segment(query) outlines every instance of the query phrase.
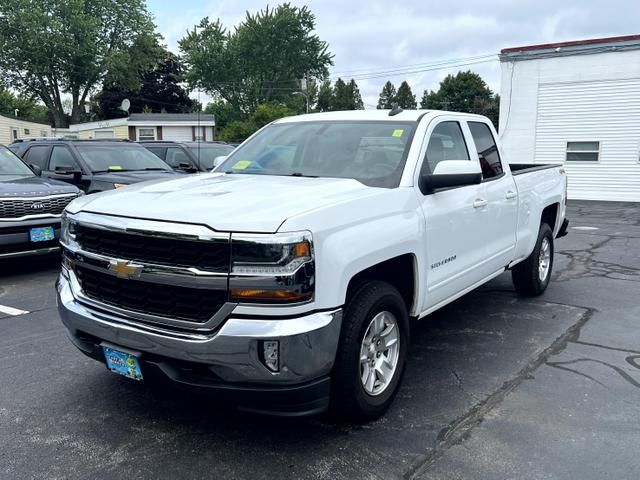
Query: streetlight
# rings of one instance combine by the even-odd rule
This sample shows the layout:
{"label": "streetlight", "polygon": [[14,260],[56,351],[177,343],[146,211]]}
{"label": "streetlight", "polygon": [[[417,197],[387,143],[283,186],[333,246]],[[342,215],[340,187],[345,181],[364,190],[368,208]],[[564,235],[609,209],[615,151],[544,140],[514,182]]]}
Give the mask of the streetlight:
{"label": "streetlight", "polygon": [[306,103],[306,113],[309,113],[309,95],[305,93],[300,91],[295,91],[297,92],[293,92],[293,95],[300,95],[304,96]]}

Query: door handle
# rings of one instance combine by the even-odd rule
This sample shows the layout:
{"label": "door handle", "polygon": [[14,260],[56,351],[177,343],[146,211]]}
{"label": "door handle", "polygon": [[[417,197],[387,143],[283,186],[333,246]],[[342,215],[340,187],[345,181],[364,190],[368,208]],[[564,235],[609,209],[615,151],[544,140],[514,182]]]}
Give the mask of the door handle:
{"label": "door handle", "polygon": [[517,197],[517,192],[510,190],[508,190],[505,194],[505,198],[508,199],[512,199],[516,197]]}
{"label": "door handle", "polygon": [[476,208],[480,208],[485,207],[488,203],[488,201],[486,199],[478,198],[473,202],[473,207]]}

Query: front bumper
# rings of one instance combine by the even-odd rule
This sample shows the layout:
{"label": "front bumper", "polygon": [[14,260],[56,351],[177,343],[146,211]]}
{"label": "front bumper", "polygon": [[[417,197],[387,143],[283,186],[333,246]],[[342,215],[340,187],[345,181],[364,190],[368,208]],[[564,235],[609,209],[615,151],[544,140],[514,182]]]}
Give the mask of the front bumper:
{"label": "front bumper", "polygon": [[[18,221],[4,221],[0,222],[0,259],[47,254],[59,251],[60,217],[50,218],[34,219]],[[39,242],[31,242],[29,236],[30,228],[45,227],[48,226],[54,227],[55,239],[49,241]]]}
{"label": "front bumper", "polygon": [[[64,275],[60,275],[57,285],[58,311],[73,343],[84,353],[100,361],[104,361],[100,344],[106,342],[139,352],[143,371],[153,369],[179,385],[210,391],[223,398],[230,398],[242,409],[287,415],[300,415],[317,413],[327,408],[329,399],[330,373],[334,363],[341,327],[342,309],[312,313],[291,318],[229,316],[216,331],[210,334],[174,332],[148,325],[140,325],[106,308],[99,310],[83,303],[75,297],[70,283]],[[272,373],[261,360],[260,343],[263,339],[279,341],[280,371]]]}

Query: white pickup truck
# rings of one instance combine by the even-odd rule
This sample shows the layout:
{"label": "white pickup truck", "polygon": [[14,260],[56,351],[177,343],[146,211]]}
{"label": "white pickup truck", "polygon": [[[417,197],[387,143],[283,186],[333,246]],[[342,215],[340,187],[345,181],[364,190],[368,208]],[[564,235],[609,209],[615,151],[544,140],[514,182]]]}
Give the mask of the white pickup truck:
{"label": "white pickup truck", "polygon": [[138,380],[159,375],[183,386],[210,391],[244,409],[284,415],[314,414],[330,408],[339,415],[361,420],[379,417],[388,408],[399,386],[409,346],[411,319],[420,319],[509,269],[518,293],[537,296],[547,289],[553,265],[554,239],[566,234],[566,174],[559,165],[510,165],[505,159],[490,121],[482,116],[439,111],[348,111],[306,115],[274,121],[242,144],[212,173],[126,187],[117,191],[78,198],[67,208],[62,230],[63,266],[57,285],[59,312],[74,344],[84,353],[105,363],[113,371]]}

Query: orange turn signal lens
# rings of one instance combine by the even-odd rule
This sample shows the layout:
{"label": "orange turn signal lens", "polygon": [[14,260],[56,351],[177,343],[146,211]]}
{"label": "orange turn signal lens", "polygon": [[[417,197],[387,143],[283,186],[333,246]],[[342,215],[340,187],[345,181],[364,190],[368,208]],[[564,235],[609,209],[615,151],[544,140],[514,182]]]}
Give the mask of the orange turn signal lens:
{"label": "orange turn signal lens", "polygon": [[305,241],[301,242],[294,245],[295,256],[299,258],[302,257],[311,257],[311,250],[309,242]]}
{"label": "orange turn signal lens", "polygon": [[312,293],[298,293],[293,291],[285,290],[248,289],[232,289],[230,292],[231,298],[235,300],[246,301],[252,301],[279,302],[296,302],[305,301],[311,298]]}

